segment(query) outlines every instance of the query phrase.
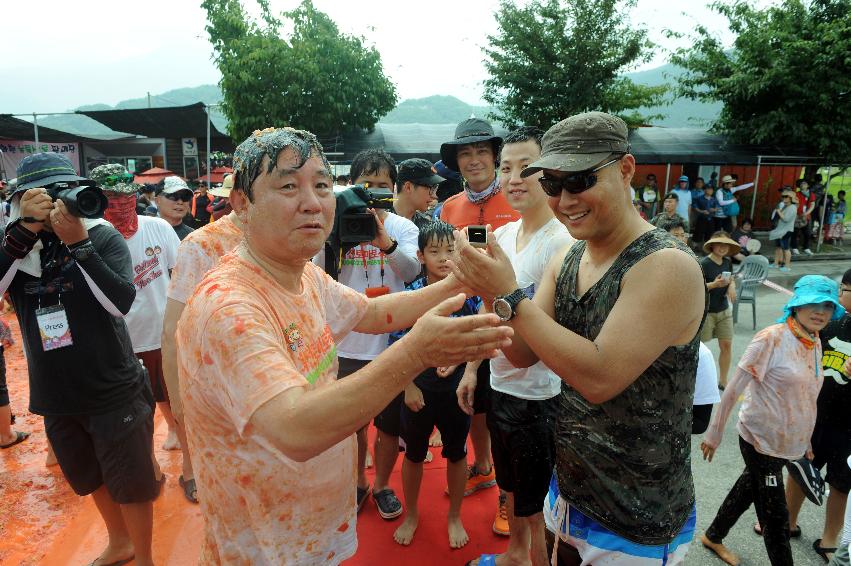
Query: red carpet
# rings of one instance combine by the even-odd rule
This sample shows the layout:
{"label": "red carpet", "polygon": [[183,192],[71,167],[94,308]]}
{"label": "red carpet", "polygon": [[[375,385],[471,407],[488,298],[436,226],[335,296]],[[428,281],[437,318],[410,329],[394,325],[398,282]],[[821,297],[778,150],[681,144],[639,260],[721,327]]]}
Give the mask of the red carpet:
{"label": "red carpet", "polygon": [[[90,497],[80,498],[73,494],[57,467],[44,468],[46,444],[42,418],[26,412],[29,395],[26,368],[21,349],[20,336],[14,315],[6,315],[18,343],[6,351],[7,373],[12,409],[18,416],[16,429],[31,432],[32,436],[25,442],[8,450],[0,450],[0,563],[4,566],[31,565],[62,566],[86,564],[95,558],[106,544],[105,528]],[[359,516],[358,527],[359,550],[346,565],[461,565],[482,553],[499,553],[507,547],[507,539],[494,535],[491,530],[497,502],[497,488],[491,488],[465,498],[461,515],[471,540],[466,547],[455,551],[449,548],[446,527],[448,497],[444,495],[445,481],[445,462],[439,455],[440,448],[433,449],[435,462],[427,464],[420,496],[421,519],[414,541],[410,547],[401,547],[393,541],[393,532],[401,522],[401,518],[387,522],[379,517],[370,499]],[[177,480],[181,470],[179,452],[167,452],[160,449],[168,429],[158,414],[155,435],[156,456],[168,478],[164,492],[154,504],[153,550],[156,563],[161,566],[183,566],[197,563],[203,526],[199,508],[185,501]],[[391,486],[402,500],[400,469],[402,454],[391,478]]]}
{"label": "red carpet", "polygon": [[[462,520],[471,541],[464,547],[455,551],[449,547],[446,526],[446,518],[449,500],[445,493],[446,480],[445,461],[440,455],[441,448],[430,448],[435,457],[433,463],[426,463],[420,495],[420,521],[413,543],[407,547],[399,546],[393,539],[393,533],[402,519],[387,522],[379,517],[371,498],[359,515],[358,528],[359,549],[355,557],[346,563],[354,565],[396,564],[413,565],[461,565],[483,553],[501,553],[507,546],[507,538],[495,535],[492,531],[492,524],[497,509],[498,491],[496,487],[484,490],[465,498],[462,507]],[[403,454],[401,454],[391,477],[391,486],[403,502],[400,470]]]}

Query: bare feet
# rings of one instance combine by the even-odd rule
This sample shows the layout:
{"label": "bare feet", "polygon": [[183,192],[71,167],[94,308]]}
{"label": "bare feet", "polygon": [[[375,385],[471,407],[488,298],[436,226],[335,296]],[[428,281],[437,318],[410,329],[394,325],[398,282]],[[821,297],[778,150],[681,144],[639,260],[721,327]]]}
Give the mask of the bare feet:
{"label": "bare feet", "polygon": [[167,450],[180,450],[181,448],[179,440],[175,431],[169,430],[167,437],[162,445],[162,449]]}
{"label": "bare feet", "polygon": [[367,449],[365,460],[365,468],[372,468],[373,466],[373,460],[371,455],[369,451]]}
{"label": "bare feet", "polygon": [[418,525],[418,515],[409,512],[405,517],[402,524],[397,529],[394,534],[394,539],[398,544],[406,546],[411,544]]}
{"label": "bare feet", "polygon": [[45,467],[51,467],[57,465],[58,463],[52,447],[48,443],[48,449],[45,461]]}
{"label": "bare feet", "polygon": [[726,563],[732,566],[738,566],[740,563],[739,558],[722,543],[715,543],[709,540],[704,533],[701,537],[701,541],[704,547],[712,551],[722,560]]}
{"label": "bare feet", "polygon": [[431,451],[429,450],[426,455],[425,460],[426,463],[429,463],[433,461],[433,455]]}
{"label": "bare feet", "polygon": [[128,540],[126,543],[113,545],[111,542],[96,560],[92,561],[91,566],[101,566],[115,563],[134,558],[134,548],[132,543]]}
{"label": "bare feet", "polygon": [[435,430],[429,440],[429,446],[435,447],[439,447],[443,446],[441,434],[439,430]]}
{"label": "bare feet", "polygon": [[469,538],[464,528],[460,516],[458,517],[448,517],[448,527],[449,543],[451,548],[455,549],[463,547],[469,542]]}

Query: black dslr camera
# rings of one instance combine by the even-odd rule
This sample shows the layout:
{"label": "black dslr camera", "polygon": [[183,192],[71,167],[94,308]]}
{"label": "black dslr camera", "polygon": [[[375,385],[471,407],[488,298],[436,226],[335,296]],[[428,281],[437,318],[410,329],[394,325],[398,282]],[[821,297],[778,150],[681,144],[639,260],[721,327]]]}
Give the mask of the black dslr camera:
{"label": "black dslr camera", "polygon": [[55,201],[60,198],[70,213],[74,216],[82,218],[92,219],[101,217],[107,208],[108,202],[100,187],[92,182],[85,184],[79,184],[58,182],[45,187],[49,196]]}
{"label": "black dslr camera", "polygon": [[372,241],[377,235],[375,220],[372,214],[367,211],[368,208],[391,210],[393,205],[393,194],[390,189],[378,188],[371,188],[367,185],[356,185],[336,194],[336,207],[334,225],[325,245],[325,271],[336,280],[342,263],[342,259],[349,250],[358,244]]}

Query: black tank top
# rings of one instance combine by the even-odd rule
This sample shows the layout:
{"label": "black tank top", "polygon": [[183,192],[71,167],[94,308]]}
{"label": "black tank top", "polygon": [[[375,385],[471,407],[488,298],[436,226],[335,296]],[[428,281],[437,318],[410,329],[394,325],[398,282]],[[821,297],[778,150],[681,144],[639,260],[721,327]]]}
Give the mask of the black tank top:
{"label": "black tank top", "polygon": [[[688,345],[669,347],[629,386],[615,398],[601,404],[591,404],[569,385],[563,383],[557,427],[557,456],[556,471],[561,494],[570,505],[624,538],[646,545],[667,544],[681,530],[694,504],[694,492],[690,464],[690,438],[699,341],[699,331]],[[688,248],[663,231],[658,229],[644,233],[626,247],[606,273],[581,297],[575,297],[576,280],[585,242],[579,241],[568,252],[558,277],[555,304],[556,322],[591,341],[596,338],[619,296],[622,279],[631,267],[652,253],[667,248],[678,248],[694,256]]]}

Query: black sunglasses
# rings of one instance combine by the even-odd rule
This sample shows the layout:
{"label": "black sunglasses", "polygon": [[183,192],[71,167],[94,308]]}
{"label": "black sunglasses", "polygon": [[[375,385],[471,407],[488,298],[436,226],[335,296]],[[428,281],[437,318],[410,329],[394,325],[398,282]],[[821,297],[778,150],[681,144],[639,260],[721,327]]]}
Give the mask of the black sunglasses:
{"label": "black sunglasses", "polygon": [[588,190],[596,185],[598,177],[595,173],[608,166],[622,160],[623,154],[595,168],[557,179],[543,176],[539,179],[540,184],[545,193],[551,197],[556,197],[561,195],[562,191],[566,191],[571,194],[579,194]]}
{"label": "black sunglasses", "polygon": [[190,202],[192,199],[192,195],[182,191],[179,192],[166,194],[162,195],[168,199],[174,201]]}

